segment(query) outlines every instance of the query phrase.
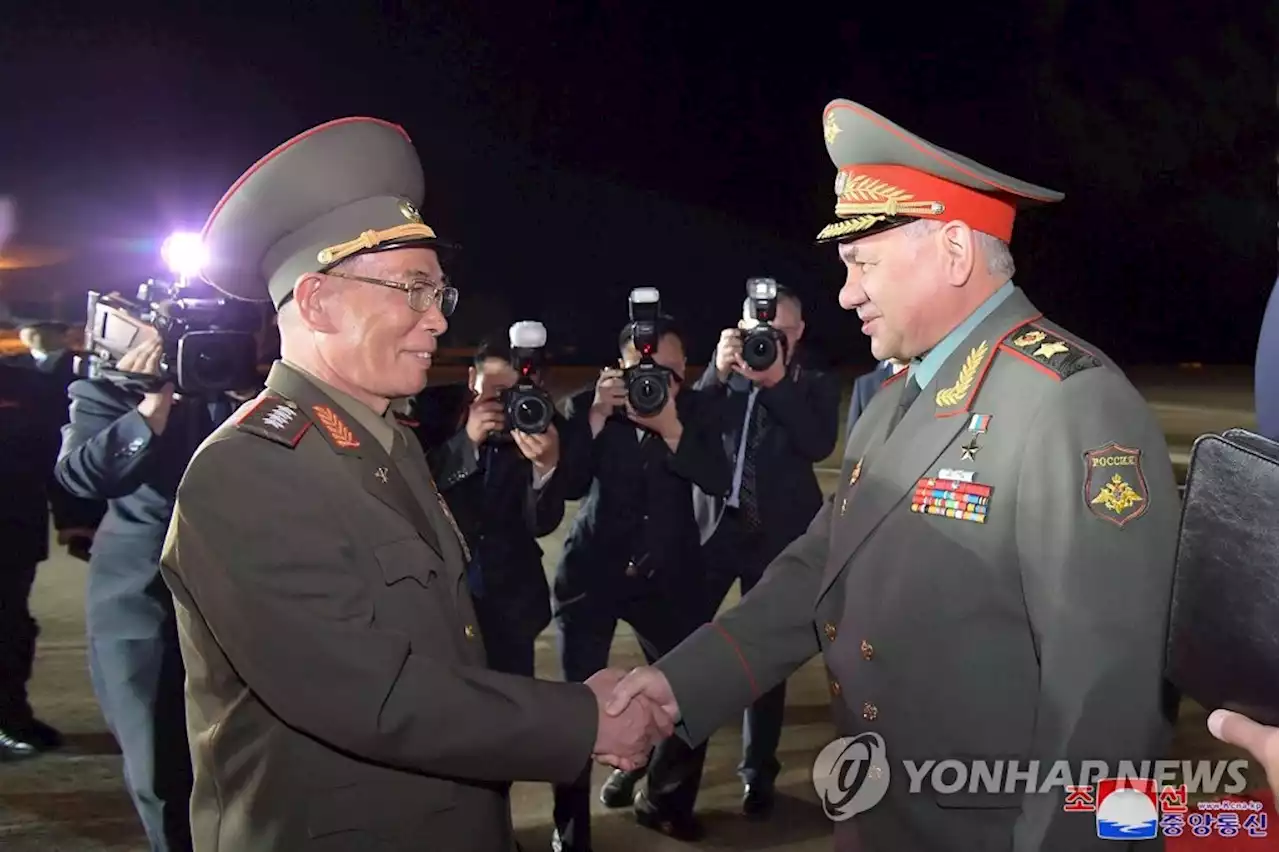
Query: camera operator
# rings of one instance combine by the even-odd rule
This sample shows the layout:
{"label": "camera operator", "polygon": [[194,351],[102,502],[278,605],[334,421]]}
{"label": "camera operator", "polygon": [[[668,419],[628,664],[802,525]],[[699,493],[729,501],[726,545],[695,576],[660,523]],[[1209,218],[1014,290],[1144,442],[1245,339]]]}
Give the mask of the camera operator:
{"label": "camera operator", "polygon": [[[801,301],[794,292],[767,279],[753,279],[751,284],[767,281],[776,300],[766,307],[775,316],[764,324],[757,309],[771,299],[747,297],[739,327],[723,330],[711,364],[695,386],[722,399],[722,449],[733,469],[733,482],[727,500],[715,494],[694,492],[695,510],[705,546],[710,614],[714,614],[736,579],[744,596],[758,583],[770,562],[805,530],[824,500],[813,467],[832,453],[837,442],[839,390],[835,377],[802,365],[799,350],[805,327]],[[772,810],[775,780],[780,768],[776,755],[781,733],[785,702],[785,680],[746,709],[743,726],[743,757],[738,771],[744,783],[743,812],[749,816],[763,816]],[[766,366],[753,370],[744,359],[744,338],[754,330],[767,333],[766,324],[777,335],[776,358]]]}
{"label": "camera operator", "polygon": [[[96,377],[70,385],[70,416],[56,468],[57,480],[76,497],[107,500],[108,509],[95,537],[90,561],[86,613],[91,679],[103,713],[122,750],[127,784],[153,850],[190,850],[189,805],[191,774],[184,713],[184,671],[177,638],[172,597],[159,572],[159,560],[180,479],[196,448],[238,405],[231,394],[190,397],[177,394],[171,381],[153,389],[155,384]],[[120,356],[114,371],[137,376],[160,376],[164,344],[156,335]]]}
{"label": "camera operator", "polygon": [[[700,543],[691,505],[691,482],[714,494],[727,495],[731,470],[717,444],[716,416],[709,396],[680,393],[686,367],[684,344],[668,317],[649,325],[657,350],[643,357],[636,343],[636,322],[625,327],[619,339],[622,369],[603,369],[594,387],[578,393],[567,402],[566,450],[556,477],[564,477],[565,499],[583,499],[557,569],[554,587],[555,616],[561,636],[561,661],[565,680],[581,681],[607,664],[617,620],[632,625],[647,659],[656,659],[704,622],[705,611]],[[702,833],[693,813],[705,756],[705,745],[692,750],[675,736],[658,745],[649,765],[648,791],[634,796],[638,823],[680,839],[694,840]],[[589,771],[574,784],[555,788],[555,807],[558,847],[564,852],[590,849]],[[645,392],[629,393],[624,371],[666,383],[666,404],[647,417],[635,411],[634,398],[649,398]],[[610,783],[600,795],[608,800]]]}
{"label": "camera operator", "polygon": [[[472,397],[463,426],[444,443],[428,448],[428,461],[440,491],[462,531],[471,553],[467,576],[490,669],[533,678],[535,639],[550,623],[549,591],[537,539],[552,533],[564,518],[564,500],[559,477],[554,475],[560,458],[560,430],[554,421],[542,433],[530,434],[510,426],[502,401],[503,395],[517,385],[520,375],[513,363],[511,346],[489,341],[479,347],[467,375]],[[556,414],[548,399],[547,414]]]}

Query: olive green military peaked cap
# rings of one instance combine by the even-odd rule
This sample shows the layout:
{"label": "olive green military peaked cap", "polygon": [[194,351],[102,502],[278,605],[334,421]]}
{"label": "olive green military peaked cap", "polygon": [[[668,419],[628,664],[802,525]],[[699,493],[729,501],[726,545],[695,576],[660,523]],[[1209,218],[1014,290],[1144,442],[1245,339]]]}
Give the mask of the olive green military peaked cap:
{"label": "olive green military peaked cap", "polygon": [[1064,194],[1007,175],[929,142],[858,103],[838,98],[828,104],[823,113],[823,132],[828,153],[837,171],[835,186],[837,221],[826,226],[815,238],[819,243],[851,241],[923,218],[945,221],[959,219],[976,229],[1008,242],[1011,238],[1015,216],[1020,208],[1062,201]]}
{"label": "olive green military peaked cap", "polygon": [[270,299],[277,308],[289,299],[299,275],[322,271],[355,254],[421,245],[436,248],[456,248],[440,239],[418,212],[424,196],[423,170],[416,151],[406,132],[399,126],[374,118],[352,117],[324,123],[285,142],[254,164],[231,186],[209,216],[201,235],[209,257],[201,276],[220,291],[237,298],[259,301]]}

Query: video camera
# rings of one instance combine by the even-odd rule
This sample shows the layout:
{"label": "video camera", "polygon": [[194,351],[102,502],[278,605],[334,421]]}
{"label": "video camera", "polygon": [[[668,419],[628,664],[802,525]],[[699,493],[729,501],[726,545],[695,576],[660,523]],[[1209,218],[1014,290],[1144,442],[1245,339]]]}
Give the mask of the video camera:
{"label": "video camera", "polygon": [[502,392],[501,399],[506,419],[506,431],[516,430],[529,434],[541,434],[546,432],[552,422],[555,412],[553,401],[548,393],[536,384],[533,379],[542,364],[543,348],[546,344],[547,336],[545,327],[537,321],[521,321],[512,325],[509,330],[509,341],[511,349],[511,363],[520,376],[516,384]]}
{"label": "video camera", "polygon": [[782,347],[786,345],[784,335],[770,324],[776,318],[777,298],[777,282],[770,278],[752,278],[747,281],[748,313],[757,321],[757,325],[743,333],[742,359],[748,368],[757,371],[767,370],[775,363]]}
{"label": "video camera", "polygon": [[[84,347],[90,358],[78,361],[78,372],[84,376],[134,384],[147,393],[170,383],[189,396],[252,388],[258,384],[256,331],[261,327],[261,316],[253,303],[217,297],[210,287],[187,282],[197,267],[198,242],[179,234],[165,243],[164,256],[179,280],[172,283],[151,279],[139,287],[136,299],[128,299],[116,293],[89,292]],[[121,356],[150,339],[160,339],[163,353],[158,376],[119,371],[116,367]]]}
{"label": "video camera", "polygon": [[650,416],[658,413],[666,406],[669,396],[670,370],[656,363],[653,356],[657,350],[661,335],[659,324],[661,313],[660,292],[655,288],[639,288],[632,290],[629,300],[629,314],[631,321],[632,342],[642,359],[637,364],[623,371],[627,389],[628,401],[632,409],[641,416]]}

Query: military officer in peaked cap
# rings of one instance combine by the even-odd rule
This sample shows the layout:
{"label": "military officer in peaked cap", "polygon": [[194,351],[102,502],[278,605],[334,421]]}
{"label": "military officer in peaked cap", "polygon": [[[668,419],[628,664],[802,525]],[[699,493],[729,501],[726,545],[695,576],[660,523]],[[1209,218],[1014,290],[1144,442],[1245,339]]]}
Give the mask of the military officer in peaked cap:
{"label": "military officer in peaked cap", "polygon": [[[857,313],[875,356],[908,362],[872,400],[851,434],[839,488],[803,535],[776,560],[752,594],[650,668],[637,670],[620,684],[611,711],[645,694],[679,717],[681,735],[696,743],[815,654],[825,657],[837,735],[859,739],[834,767],[858,754],[872,758],[824,787],[824,805],[836,823],[837,848],[888,852],[1116,849],[1115,842],[1100,840],[1092,815],[1069,812],[1065,778],[1049,776],[1052,760],[1066,760],[1076,780],[1084,762],[1161,758],[1171,729],[1162,666],[1179,503],[1168,451],[1153,415],[1125,376],[1100,350],[1045,318],[1015,283],[1008,247],[1018,207],[1058,201],[1061,194],[1022,182],[931,144],[856,103],[838,99],[825,109],[822,129],[836,169],[837,218],[818,237],[833,247],[847,270],[840,305]],[[903,761],[952,761],[1040,760],[1038,781],[1007,777],[950,792],[951,772],[913,793]]]}
{"label": "military officer in peaked cap", "polygon": [[513,846],[505,781],[572,782],[597,752],[640,763],[652,744],[671,732],[670,720],[649,704],[620,724],[601,707],[621,673],[602,673],[584,685],[539,681],[489,671],[465,582],[465,545],[435,487],[415,437],[395,423],[388,401],[418,393],[458,294],[442,275],[439,253],[447,248],[420,216],[424,173],[405,131],[376,119],[352,118],[324,124],[282,145],[247,171],[222,198],[205,225],[209,282],[233,297],[272,301],[278,311],[282,360],[273,365],[264,392],[213,434],[195,454],[183,479],[162,560],[164,575],[175,597],[187,676],[188,726],[195,776],[191,808],[195,849],[200,850],[406,849],[503,850]]}

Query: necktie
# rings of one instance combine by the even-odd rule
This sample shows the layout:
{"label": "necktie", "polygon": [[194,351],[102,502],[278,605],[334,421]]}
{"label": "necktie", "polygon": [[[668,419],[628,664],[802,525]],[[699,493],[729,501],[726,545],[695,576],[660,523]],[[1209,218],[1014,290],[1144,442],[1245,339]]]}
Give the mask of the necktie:
{"label": "necktie", "polygon": [[750,528],[757,528],[760,524],[759,508],[757,499],[755,458],[758,450],[763,432],[763,407],[757,402],[753,407],[744,439],[746,443],[743,458],[742,477],[739,489],[739,505],[744,519]]}
{"label": "necktie", "polygon": [[921,388],[915,376],[909,376],[906,380],[906,386],[903,390],[896,410],[889,426],[888,435],[893,431],[903,418],[906,412],[921,392]]}

